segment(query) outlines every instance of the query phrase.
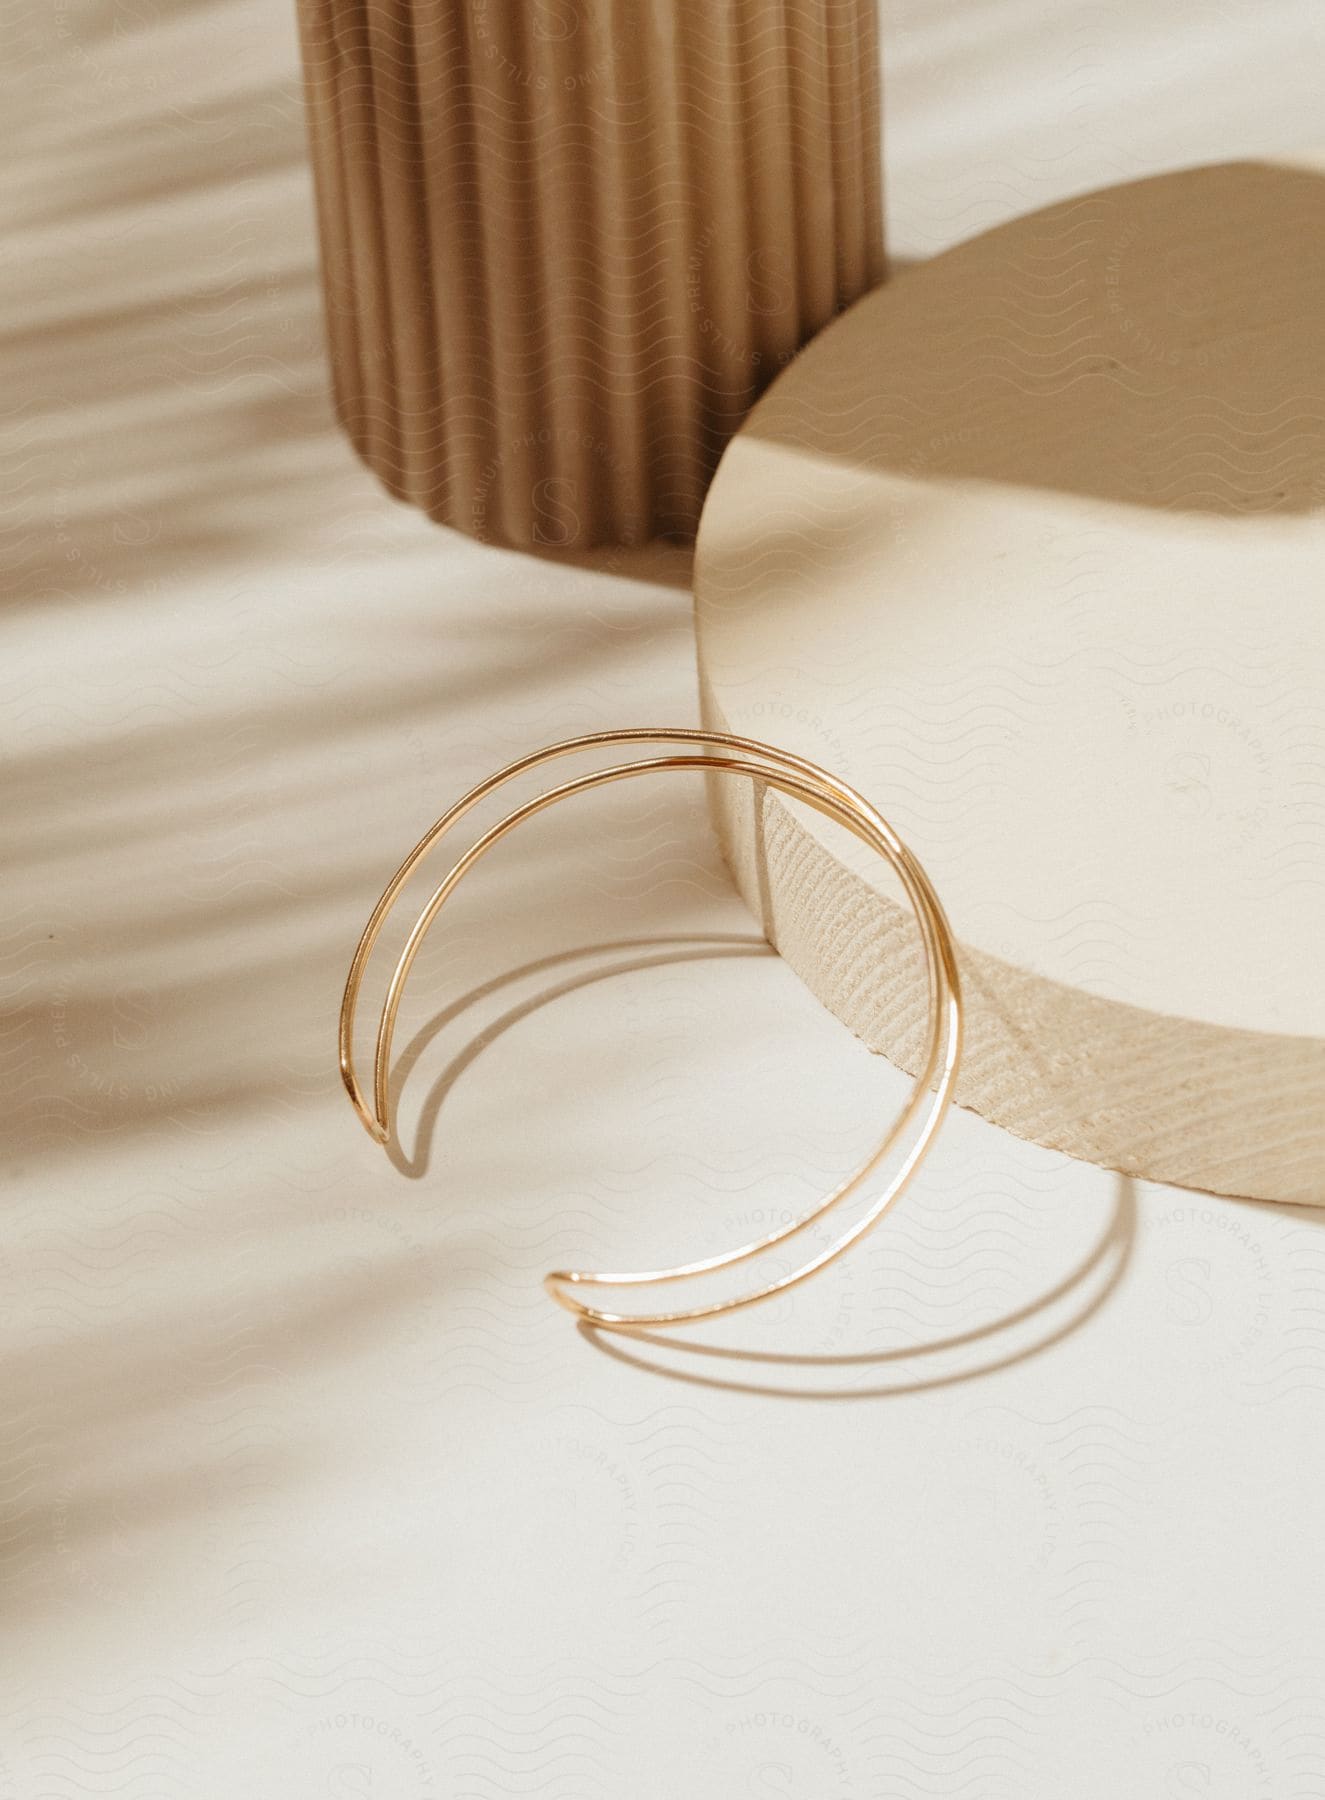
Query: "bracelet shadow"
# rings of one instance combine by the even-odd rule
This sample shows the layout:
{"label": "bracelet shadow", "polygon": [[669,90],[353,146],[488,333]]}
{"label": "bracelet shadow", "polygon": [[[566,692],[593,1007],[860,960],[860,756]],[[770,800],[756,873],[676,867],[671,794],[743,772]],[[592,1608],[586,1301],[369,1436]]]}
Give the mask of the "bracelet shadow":
{"label": "bracelet shadow", "polygon": [[[650,1330],[610,1331],[583,1321],[576,1327],[586,1343],[613,1360],[684,1385],[785,1399],[831,1401],[899,1397],[952,1387],[1013,1368],[1053,1349],[1087,1324],[1115,1294],[1130,1264],[1136,1233],[1136,1190],[1132,1178],[1118,1173],[1111,1214],[1096,1244],[1064,1277],[1042,1293],[984,1325],[921,1344],[890,1349],[822,1355],[706,1343]],[[386,1150],[396,1170],[417,1181],[427,1172],[438,1118],[445,1101],[464,1072],[507,1030],[563,996],[624,974],[679,963],[776,954],[763,938],[736,934],[688,934],[671,937],[634,937],[574,947],[520,964],[467,991],[425,1023],[400,1054],[393,1070],[392,1091],[397,1094],[441,1031],[481,1001],[529,977],[614,952],[646,952],[575,973],[517,1003],[474,1035],[436,1076],[423,1103],[409,1152],[394,1133]],[[917,1378],[910,1370],[917,1360],[989,1346],[995,1351],[958,1368]],[[1067,1301],[1076,1301],[1073,1311],[1028,1342],[999,1350],[996,1340],[1044,1316]],[[897,1379],[869,1381],[869,1373],[897,1369]],[[794,1370],[810,1380],[801,1386],[790,1378]]]}
{"label": "bracelet shadow", "polygon": [[[645,1329],[626,1331],[607,1330],[582,1320],[577,1328],[586,1342],[611,1359],[686,1385],[783,1399],[829,1401],[894,1398],[952,1387],[1008,1370],[1049,1351],[1086,1325],[1116,1293],[1130,1263],[1136,1235],[1136,1200],[1134,1180],[1120,1173],[1116,1178],[1114,1205],[1105,1229],[1086,1257],[1050,1289],[985,1325],[920,1344],[886,1350],[819,1355],[705,1344]],[[919,1379],[903,1376],[893,1382],[841,1381],[834,1385],[799,1386],[772,1376],[762,1381],[752,1372],[760,1369],[797,1370],[807,1373],[876,1369],[983,1344],[1033,1320],[1084,1289],[1087,1295],[1072,1315],[1027,1344],[958,1369]],[[661,1362],[626,1347],[644,1344],[685,1357],[741,1365],[743,1373],[728,1375]],[[1100,1285],[1090,1290],[1091,1277],[1100,1272]]]}
{"label": "bracelet shadow", "polygon": [[653,954],[639,955],[574,975],[519,1002],[478,1032],[438,1075],[426,1095],[415,1130],[413,1152],[407,1152],[394,1130],[385,1148],[394,1168],[411,1179],[420,1179],[428,1170],[438,1116],[447,1098],[462,1075],[495,1040],[512,1027],[548,1005],[572,993],[622,975],[674,964],[753,956],[772,958],[777,954],[764,938],[745,934],[704,933],[601,941],[548,955],[512,968],[470,990],[430,1019],[409,1042],[395,1062],[392,1074],[392,1091],[396,1096],[431,1044],[447,1026],[484,999],[524,979],[588,958],[615,952],[650,950]]}

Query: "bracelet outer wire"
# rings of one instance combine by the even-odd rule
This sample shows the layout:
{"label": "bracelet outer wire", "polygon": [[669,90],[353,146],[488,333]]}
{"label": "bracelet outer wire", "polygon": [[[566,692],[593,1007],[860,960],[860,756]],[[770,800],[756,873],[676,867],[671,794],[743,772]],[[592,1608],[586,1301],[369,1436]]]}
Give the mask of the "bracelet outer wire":
{"label": "bracelet outer wire", "polygon": [[[927,880],[888,826],[855,791],[805,758],[757,740],[688,727],[626,728],[586,734],[558,742],[520,758],[481,781],[458,800],[433,824],[402,862],[379,899],[363,931],[347,977],[339,1018],[339,1064],[342,1080],[355,1111],[369,1133],[378,1143],[386,1143],[390,1125],[384,1115],[375,1115],[364,1096],[353,1064],[352,1037],[358,997],[367,963],[389,915],[409,877],[448,831],[486,796],[523,773],[553,759],[594,747],[671,741],[708,744],[750,752],[811,777],[878,822],[896,854],[906,857],[929,888]],[[929,889],[933,906],[942,918],[937,899]]]}
{"label": "bracelet outer wire", "polygon": [[[518,760],[471,789],[435,823],[397,870],[365,927],[351,965],[340,1012],[340,1072],[355,1111],[375,1141],[386,1143],[390,1130],[389,1073],[392,1036],[405,982],[426,934],[448,896],[485,851],[519,823],[570,795],[642,773],[674,769],[726,770],[774,786],[838,822],[889,861],[901,879],[917,916],[927,962],[930,1020],[929,1051],[909,1100],[883,1142],[857,1170],[804,1215],[737,1249],[665,1270],[619,1273],[566,1270],[549,1272],[544,1282],[557,1302],[588,1323],[619,1330],[682,1323],[725,1314],[752,1305],[803,1281],[845,1252],[901,1195],[930,1146],[950,1102],[961,1052],[962,1012],[955,948],[943,910],[922,867],[874,808],[853,789],[805,759],[755,740],[685,728],[641,728],[589,734],[553,745]],[[449,871],[419,915],[394,970],[379,1024],[374,1067],[374,1107],[370,1110],[354,1070],[351,1042],[357,1001],[369,956],[405,882],[443,835],[486,795],[526,770],[574,751],[613,744],[669,741],[753,752],[757,763],[726,756],[670,755],[596,770],[533,798],[486,831]],[[626,1315],[590,1306],[564,1289],[580,1285],[614,1286],[650,1285],[707,1273],[747,1259],[806,1229],[865,1182],[912,1124],[927,1098],[930,1108],[919,1136],[890,1182],[857,1222],[812,1261],[762,1288],[692,1309]]]}

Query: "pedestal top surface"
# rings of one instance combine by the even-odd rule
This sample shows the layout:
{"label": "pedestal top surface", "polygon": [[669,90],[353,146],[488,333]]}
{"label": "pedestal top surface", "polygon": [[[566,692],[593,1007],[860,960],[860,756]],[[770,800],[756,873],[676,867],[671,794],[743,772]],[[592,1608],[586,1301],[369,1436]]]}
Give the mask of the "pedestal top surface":
{"label": "pedestal top surface", "polygon": [[[930,868],[962,940],[1047,978],[1170,1015],[1274,1033],[1325,1035],[1325,991],[1317,957],[1325,889],[1325,342],[1325,178],[1307,162],[1201,168],[1087,195],[996,229],[898,277],[833,325],[781,377],[725,456],[701,528],[697,581],[701,672],[730,726],[795,748],[843,774],[880,805]],[[871,881],[878,871],[824,823],[806,827]]]}

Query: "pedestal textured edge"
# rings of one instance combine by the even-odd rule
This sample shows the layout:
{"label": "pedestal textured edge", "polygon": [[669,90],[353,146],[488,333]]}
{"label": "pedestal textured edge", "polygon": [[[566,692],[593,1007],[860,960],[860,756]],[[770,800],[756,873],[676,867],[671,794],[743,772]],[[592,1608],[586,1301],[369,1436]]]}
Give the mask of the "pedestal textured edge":
{"label": "pedestal textured edge", "polygon": [[[956,1100],[1019,1137],[1134,1176],[1231,1196],[1325,1204],[1325,1053],[1319,1043],[1167,1017],[1056,983],[960,942],[959,961],[966,1007],[966,1041]],[[836,860],[769,790],[709,782],[709,808],[734,881],[770,943],[815,993],[868,1046],[914,1076],[921,1067],[928,1002],[924,963],[911,913]],[[730,722],[701,676],[701,715],[706,730],[740,732],[742,721]]]}
{"label": "pedestal textured edge", "polygon": [[[1261,737],[1275,733],[1272,800],[1234,788],[1216,802],[1234,819],[1272,801],[1276,831],[1209,877],[1257,883],[1262,933],[1305,990],[1322,992],[1318,936],[1276,933],[1321,896],[1317,855],[1325,840],[1316,641],[1303,622],[1317,619],[1325,365],[1316,324],[1325,292],[1325,164],[1310,156],[1178,171],[1063,202],[972,239],[864,302],[805,352],[743,428],[714,484],[697,546],[695,588],[702,719],[709,729],[771,737],[833,766],[888,808],[888,756],[866,776],[867,744],[904,746],[874,714],[889,707],[889,584],[912,582],[932,607],[975,586],[989,607],[1043,577],[1052,583],[1039,618],[1058,627],[1039,652],[1025,640],[987,665],[995,686],[1014,665],[1061,685],[1069,668],[1115,672],[1090,692],[1174,694],[1197,665],[1208,682],[1245,656],[1245,694],[1265,694],[1256,729],[1232,723],[1268,759]],[[1040,967],[971,942],[949,887],[970,1019],[958,1101],[1038,1144],[1151,1180],[1262,1200],[1325,1204],[1325,1031],[1242,1022],[1140,994],[1109,993]],[[915,1074],[927,996],[910,915],[840,859],[818,829],[778,796],[712,789],[709,805],[739,888],[771,941],[823,1002],[870,1046]],[[1245,617],[1223,646],[1155,629],[1120,675],[1107,605],[1112,581],[1149,583],[1150,604],[1198,620],[1216,552],[1236,561]],[[935,849],[961,824],[960,786],[931,772],[907,778],[910,808],[930,813]],[[880,636],[832,637],[833,607],[848,595],[871,598]],[[1022,541],[1028,496],[1061,500],[1058,534]],[[1000,721],[1035,725],[1035,686],[999,692]],[[973,729],[964,703],[928,749],[958,758]],[[898,607],[895,662],[905,665],[918,621]],[[1301,656],[1302,690],[1282,676],[1284,646]],[[1185,758],[1150,775],[1161,786],[1190,778]],[[1052,818],[1043,819],[1035,855],[1058,856]],[[951,671],[965,669],[960,625],[953,624]],[[1221,1004],[1217,963],[1204,972],[1212,1008]],[[909,818],[904,835],[923,859],[928,845]],[[931,683],[947,681],[942,656],[923,664]],[[1062,889],[1048,910],[1058,920],[1074,890]],[[1125,871],[1126,837],[1112,847],[1113,867]],[[996,730],[970,738],[993,756]],[[1002,535],[987,533],[1004,493]],[[986,559],[963,568],[962,542]],[[928,861],[944,892],[943,856]],[[1113,566],[1134,533],[1134,558]],[[1275,599],[1256,595],[1259,568]],[[1148,832],[1167,815],[1152,804]]]}
{"label": "pedestal textured edge", "polygon": [[876,0],[809,0],[785,10],[761,0],[298,0],[336,411],[354,445],[392,493],[441,522],[501,543],[568,549],[692,532],[718,454],[768,380],[808,337],[883,276]]}

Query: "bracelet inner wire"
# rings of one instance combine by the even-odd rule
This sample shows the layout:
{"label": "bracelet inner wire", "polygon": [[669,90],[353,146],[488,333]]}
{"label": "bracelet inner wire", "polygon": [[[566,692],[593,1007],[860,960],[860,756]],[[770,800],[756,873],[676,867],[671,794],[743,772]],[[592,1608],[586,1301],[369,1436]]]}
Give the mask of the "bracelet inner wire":
{"label": "bracelet inner wire", "polygon": [[[519,823],[572,795],[635,776],[676,769],[738,774],[786,793],[839,823],[887,860],[898,874],[916,914],[926,958],[929,1011],[928,1050],[913,1093],[881,1144],[856,1171],[806,1213],[739,1248],[665,1269],[627,1272],[552,1271],[543,1279],[552,1296],[577,1317],[604,1328],[628,1330],[717,1317],[760,1302],[805,1280],[839,1256],[868,1231],[904,1191],[932,1142],[950,1103],[961,1053],[962,1011],[955,947],[942,907],[922,867],[878,812],[853,789],[806,759],[756,740],[686,728],[639,728],[579,736],[525,756],[478,784],[436,821],[397,870],[368,921],[352,961],[339,1016],[340,1072],[355,1111],[374,1140],[386,1144],[391,1130],[389,1075],[393,1033],[407,978],[427,932],[457,885],[486,852]],[[612,745],[667,742],[711,746],[728,754],[673,754],[597,769],[534,797],[491,826],[451,867],[419,914],[394,969],[380,1015],[374,1058],[373,1104],[370,1108],[354,1069],[352,1041],[357,1002],[368,960],[392,909],[410,876],[443,836],[480,800],[520,774],[562,755]],[[654,1285],[706,1274],[752,1258],[805,1230],[863,1185],[924,1111],[922,1127],[900,1166],[866,1212],[821,1253],[783,1277],[745,1293],[686,1309],[627,1314],[593,1306],[567,1290],[582,1286],[617,1287]]]}

